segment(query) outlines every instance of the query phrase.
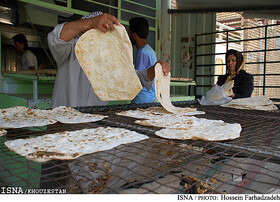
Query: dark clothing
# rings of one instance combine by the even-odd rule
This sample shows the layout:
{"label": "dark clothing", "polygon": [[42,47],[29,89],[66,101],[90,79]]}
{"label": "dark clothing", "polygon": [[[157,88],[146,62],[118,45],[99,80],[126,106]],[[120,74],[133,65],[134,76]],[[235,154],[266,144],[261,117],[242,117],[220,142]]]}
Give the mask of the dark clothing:
{"label": "dark clothing", "polygon": [[[234,82],[233,92],[235,95],[234,99],[250,97],[253,91],[254,87],[254,79],[252,75],[243,70],[240,70],[238,74],[233,78]],[[218,77],[217,85],[221,86],[223,85],[230,74],[228,73],[226,74]]]}

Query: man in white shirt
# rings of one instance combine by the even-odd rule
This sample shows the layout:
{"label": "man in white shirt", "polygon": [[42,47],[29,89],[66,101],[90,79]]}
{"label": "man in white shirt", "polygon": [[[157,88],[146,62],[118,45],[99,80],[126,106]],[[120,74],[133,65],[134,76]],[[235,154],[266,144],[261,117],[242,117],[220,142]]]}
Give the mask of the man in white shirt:
{"label": "man in white shirt", "polygon": [[26,71],[29,70],[33,70],[38,69],[38,65],[36,56],[29,50],[28,51],[28,47],[29,49],[26,37],[22,34],[19,34],[12,37],[14,42],[14,47],[23,54],[21,58],[22,68],[22,70]]}
{"label": "man in white shirt", "polygon": [[[91,106],[106,105],[108,102],[101,101],[94,92],[88,79],[79,64],[75,55],[74,48],[79,36],[90,29],[98,29],[103,32],[111,31],[114,30],[114,25],[120,25],[120,23],[116,17],[106,13],[99,12],[95,12],[85,16],[79,20],[74,21],[57,25],[52,32],[48,33],[48,42],[50,50],[58,66],[52,101],[52,108],[60,106],[80,107],[81,106]],[[155,74],[154,69],[154,65],[150,68],[142,71],[136,71],[142,85],[148,89],[151,88]],[[157,61],[161,64],[166,76],[170,71],[171,67],[167,62],[161,60]]]}

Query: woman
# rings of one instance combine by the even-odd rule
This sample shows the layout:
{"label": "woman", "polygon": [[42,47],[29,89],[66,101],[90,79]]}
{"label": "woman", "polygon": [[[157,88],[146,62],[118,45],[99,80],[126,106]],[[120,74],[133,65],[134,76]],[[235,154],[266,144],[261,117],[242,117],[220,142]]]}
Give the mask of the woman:
{"label": "woman", "polygon": [[227,51],[226,56],[226,60],[227,74],[218,77],[217,85],[221,86],[231,80],[234,80],[233,94],[231,97],[235,99],[239,98],[243,98],[250,97],[253,91],[254,87],[254,79],[252,75],[248,73],[243,69],[244,67],[244,60],[243,56],[239,51],[231,49]]}

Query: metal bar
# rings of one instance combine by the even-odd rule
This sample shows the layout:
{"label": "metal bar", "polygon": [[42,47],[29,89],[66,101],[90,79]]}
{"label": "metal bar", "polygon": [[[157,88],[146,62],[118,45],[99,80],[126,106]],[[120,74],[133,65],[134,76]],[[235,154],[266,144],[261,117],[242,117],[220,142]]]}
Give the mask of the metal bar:
{"label": "metal bar", "polygon": [[[207,84],[209,85],[204,84],[206,85],[196,85],[196,87],[210,87],[213,85]],[[280,86],[266,86],[266,88],[280,88]],[[263,88],[263,86],[253,86],[259,88]]]}
{"label": "metal bar", "polygon": [[266,62],[267,56],[267,51],[266,53],[267,45],[267,27],[265,27],[265,45],[264,60],[264,69],[263,84],[263,95],[265,95],[265,90],[266,76],[265,77],[266,71],[266,66],[267,60]]}
{"label": "metal bar", "polygon": [[80,15],[85,15],[89,13],[89,12],[82,11],[77,9],[70,8],[66,8],[68,7],[53,4],[41,1],[27,0],[19,0],[19,1],[35,5],[40,6],[46,8],[47,8],[59,11],[63,11],[72,13]]}
{"label": "metal bar", "polygon": [[121,20],[122,20],[122,12],[121,14],[122,10],[121,12],[122,1],[120,0],[118,0],[118,19]]}
{"label": "metal bar", "polygon": [[16,74],[6,73],[2,76],[6,77],[10,77],[18,79],[27,80],[36,80],[34,79],[41,81],[50,82],[54,82],[56,77],[46,76],[47,77],[42,76],[30,75]]}
{"label": "metal bar", "polygon": [[[2,74],[2,59],[1,61],[2,57],[2,43],[1,38],[3,37],[0,37],[0,78]],[[0,25],[0,36],[2,36],[1,30],[2,32],[1,27],[1,23]],[[4,88],[3,87],[2,82],[2,78],[1,80],[1,88]],[[1,90],[2,93],[2,89]]]}
{"label": "metal bar", "polygon": [[158,1],[156,1],[156,14],[155,27],[155,31],[154,29],[155,33],[155,48],[156,54],[158,51],[158,30],[159,32],[158,27],[158,12],[159,14],[158,9]]}
{"label": "metal bar", "polygon": [[[208,43],[200,44],[196,44],[199,46],[203,46],[217,44],[231,43],[240,42],[248,41],[261,40],[266,40],[266,38],[264,37],[262,38],[258,38],[248,39],[236,40],[225,42]],[[267,37],[267,39],[269,39],[280,38],[279,36],[274,36],[276,37]]]}
{"label": "metal bar", "polygon": [[[197,57],[204,56],[220,55],[222,55],[227,54],[225,53],[210,53],[208,54],[198,54]],[[263,49],[264,50],[260,50],[246,51],[239,51],[242,53],[252,53],[259,52],[263,52],[266,50]],[[268,49],[265,51],[269,52],[270,51],[280,51],[280,49]]]}
{"label": "metal bar", "polygon": [[[206,66],[204,67],[210,66],[214,66],[218,64],[203,64],[199,65],[196,65],[201,67]],[[249,63],[245,63],[249,65],[250,64],[261,64],[265,63],[265,62],[248,62]],[[266,63],[272,64],[276,63],[279,63],[280,61],[265,61],[267,62]],[[224,63],[223,65],[225,65]]]}
{"label": "metal bar", "polygon": [[264,25],[256,27],[252,27],[242,28],[229,30],[223,31],[212,32],[204,33],[198,33],[197,35],[199,36],[213,34],[227,32],[231,31],[230,32],[240,31],[259,28],[269,27],[276,26],[280,26],[280,24],[272,24],[270,25]]}
{"label": "metal bar", "polygon": [[33,99],[36,100],[38,99],[38,89],[37,80],[33,80]]}
{"label": "metal bar", "polygon": [[168,9],[168,13],[172,14],[183,13],[199,13],[204,12],[202,13],[209,12],[234,12],[251,11],[258,11],[271,10],[276,11],[274,10],[279,10],[279,5],[272,6],[268,5],[264,6],[253,6],[252,4],[252,7],[239,7],[221,8],[203,8],[199,9],[195,8],[187,9]]}
{"label": "metal bar", "polygon": [[118,7],[114,6],[99,2],[92,0],[83,0],[90,3],[92,3],[106,7],[116,9],[120,9]]}
{"label": "metal bar", "polygon": [[226,52],[228,51],[229,43],[228,45],[229,41],[229,32],[227,32],[226,45]]}
{"label": "metal bar", "polygon": [[[195,65],[194,72],[194,81],[197,81],[197,66],[198,68],[197,63],[197,35],[195,35],[195,47],[194,45],[195,49],[194,64]],[[194,90],[194,95],[196,98],[197,93],[197,89],[195,85]]]}
{"label": "metal bar", "polygon": [[122,11],[134,14],[142,16],[147,18],[156,20],[156,18],[154,17],[139,13],[140,12],[129,11],[131,10],[124,9],[117,7],[113,6],[98,2],[91,0],[85,0],[85,1],[93,3],[104,6],[115,9],[121,9]]}
{"label": "metal bar", "polygon": [[[197,77],[211,76],[222,76],[219,74],[217,75],[213,74],[210,74],[206,75],[197,75]],[[280,74],[266,74],[266,76],[280,76]],[[265,74],[251,74],[254,76],[262,76]]]}
{"label": "metal bar", "polygon": [[[280,88],[280,86],[265,86],[265,88]],[[263,86],[254,86],[258,88],[263,88]]]}
{"label": "metal bar", "polygon": [[72,0],[67,0],[67,8],[72,8]]}
{"label": "metal bar", "polygon": [[[156,11],[157,9],[158,8],[154,8],[140,3],[131,1],[132,0],[124,0],[122,1],[126,2],[137,5],[147,8],[151,9]],[[157,0],[156,3],[158,2]]]}

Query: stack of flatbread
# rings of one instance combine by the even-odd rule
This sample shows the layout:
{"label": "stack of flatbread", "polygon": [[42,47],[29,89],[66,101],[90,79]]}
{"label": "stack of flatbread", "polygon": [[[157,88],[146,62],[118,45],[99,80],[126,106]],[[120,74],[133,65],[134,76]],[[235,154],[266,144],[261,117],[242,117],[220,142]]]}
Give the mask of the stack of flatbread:
{"label": "stack of flatbread", "polygon": [[261,96],[251,97],[247,98],[235,99],[228,103],[220,106],[227,107],[228,107],[240,109],[256,110],[260,110],[269,111],[278,110],[277,106],[273,104],[273,102],[264,95],[265,96]]}
{"label": "stack of flatbread", "polygon": [[132,46],[124,25],[117,25],[113,31],[104,33],[96,29],[92,29],[83,34],[76,43],[75,49],[75,53],[80,64],[91,84],[94,91],[101,101],[118,100],[132,100],[139,92],[143,88],[135,71],[133,63],[133,55]]}
{"label": "stack of flatbread", "polygon": [[68,132],[68,131],[52,134],[48,134],[32,138],[20,139],[13,140],[5,142],[5,145],[12,151],[30,160],[38,162],[45,162],[54,159],[65,160],[69,160],[77,158],[82,155],[111,149],[119,145],[124,144],[140,141],[148,138],[148,136],[143,135],[136,132],[127,130],[128,129],[105,127],[99,127],[99,128],[79,130],[75,131]]}

